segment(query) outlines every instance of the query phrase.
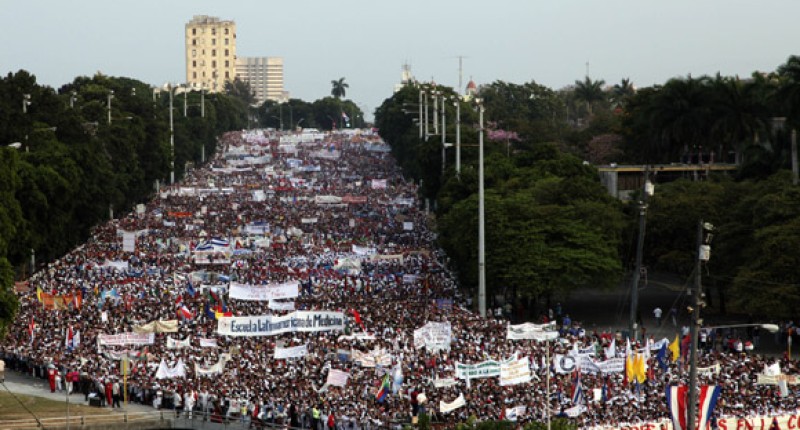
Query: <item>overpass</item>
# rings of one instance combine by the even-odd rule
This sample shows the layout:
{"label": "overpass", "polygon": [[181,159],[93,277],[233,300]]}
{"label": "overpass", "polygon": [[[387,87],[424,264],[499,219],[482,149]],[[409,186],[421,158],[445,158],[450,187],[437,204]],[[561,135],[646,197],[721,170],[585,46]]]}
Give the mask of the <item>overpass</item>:
{"label": "overpass", "polygon": [[642,189],[645,167],[650,171],[651,181],[660,183],[669,182],[682,178],[696,180],[706,179],[713,172],[735,172],[738,168],[738,164],[716,163],[688,164],[673,163],[669,164],[639,165],[621,165],[613,164],[596,166],[598,170],[602,184],[606,187],[610,195],[620,199],[627,200],[634,191]]}

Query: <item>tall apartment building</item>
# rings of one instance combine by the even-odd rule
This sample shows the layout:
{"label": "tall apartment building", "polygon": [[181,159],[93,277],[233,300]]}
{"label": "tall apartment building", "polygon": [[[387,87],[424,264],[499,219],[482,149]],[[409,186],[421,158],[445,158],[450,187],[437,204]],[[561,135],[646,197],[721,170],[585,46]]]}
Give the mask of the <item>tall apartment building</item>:
{"label": "tall apartment building", "polygon": [[210,92],[224,91],[225,82],[234,79],[236,75],[236,27],[234,22],[229,20],[222,21],[218,18],[205,15],[196,15],[185,25],[186,67],[186,82],[195,88],[205,88]]}
{"label": "tall apartment building", "polygon": [[257,101],[260,104],[267,100],[271,100],[281,102],[287,100],[289,95],[284,90],[283,58],[279,57],[238,57],[236,63],[236,74],[240,79],[249,83]]}

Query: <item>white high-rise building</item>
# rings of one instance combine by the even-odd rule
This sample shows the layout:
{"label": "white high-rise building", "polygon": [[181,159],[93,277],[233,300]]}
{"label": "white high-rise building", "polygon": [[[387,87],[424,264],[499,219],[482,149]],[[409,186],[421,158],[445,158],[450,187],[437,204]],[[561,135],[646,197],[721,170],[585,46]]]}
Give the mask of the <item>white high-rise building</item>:
{"label": "white high-rise building", "polygon": [[271,100],[281,102],[288,100],[289,94],[284,91],[283,57],[239,57],[236,62],[236,74],[240,79],[249,83],[252,90],[258,103],[262,103],[267,100]]}

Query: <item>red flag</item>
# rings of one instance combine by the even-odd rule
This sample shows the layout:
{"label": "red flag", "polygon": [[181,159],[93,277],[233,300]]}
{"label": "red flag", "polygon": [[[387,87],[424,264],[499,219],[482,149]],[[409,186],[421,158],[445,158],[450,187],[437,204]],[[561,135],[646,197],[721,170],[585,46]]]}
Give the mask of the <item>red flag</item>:
{"label": "red flag", "polygon": [[354,317],[356,323],[361,327],[363,331],[366,331],[364,324],[359,313],[359,312],[354,309],[351,309],[351,311]]}
{"label": "red flag", "polygon": [[83,291],[79,290],[73,295],[73,301],[75,308],[76,309],[80,309],[82,304],[82,292]]}
{"label": "red flag", "polygon": [[192,319],[193,317],[193,313],[184,305],[183,305],[178,309],[177,313],[179,317],[183,317],[185,319]]}
{"label": "red flag", "polygon": [[35,324],[33,316],[32,315],[29,325],[29,331],[28,329],[31,338],[31,342],[33,341],[34,337]]}

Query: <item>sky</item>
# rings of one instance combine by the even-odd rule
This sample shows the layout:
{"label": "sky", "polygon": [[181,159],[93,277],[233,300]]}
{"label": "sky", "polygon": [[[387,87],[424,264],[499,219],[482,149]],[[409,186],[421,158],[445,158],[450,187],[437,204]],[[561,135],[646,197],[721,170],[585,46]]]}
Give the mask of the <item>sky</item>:
{"label": "sky", "polygon": [[236,22],[238,56],[278,56],[284,58],[285,88],[292,97],[311,101],[330,95],[331,81],[343,77],[350,86],[345,97],[354,100],[369,116],[389,96],[401,76],[402,64],[408,63],[415,78],[454,87],[459,83],[459,56],[463,56],[463,86],[472,78],[478,85],[500,80],[516,83],[534,81],[558,90],[588,76],[613,84],[628,77],[637,88],[662,83],[675,76],[728,75],[748,76],[754,71],[772,71],[793,54],[800,54],[800,30],[795,17],[800,15],[799,0],[405,0],[297,0],[287,1],[253,0],[0,0],[0,71],[3,75],[23,69],[35,75],[39,83],[57,88],[79,76],[90,76],[99,71],[107,75],[134,78],[153,85],[185,81],[184,26],[195,15],[209,15]]}

